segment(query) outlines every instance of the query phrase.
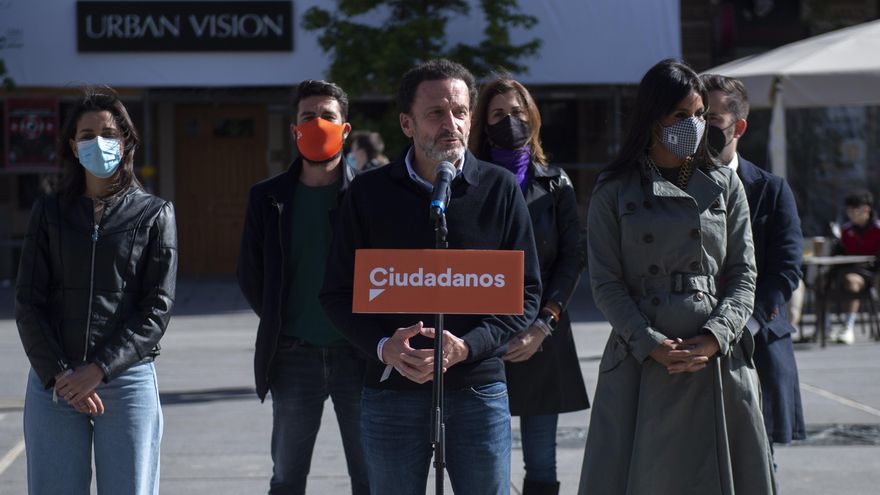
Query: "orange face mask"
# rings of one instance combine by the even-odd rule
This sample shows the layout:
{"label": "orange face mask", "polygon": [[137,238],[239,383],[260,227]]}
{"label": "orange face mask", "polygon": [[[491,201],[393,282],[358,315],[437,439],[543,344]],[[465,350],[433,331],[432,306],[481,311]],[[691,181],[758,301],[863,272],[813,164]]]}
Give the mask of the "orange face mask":
{"label": "orange face mask", "polygon": [[344,134],[349,126],[348,124],[337,124],[321,118],[316,118],[294,127],[294,135],[298,149],[304,158],[313,162],[322,162],[328,160],[341,151],[343,144]]}

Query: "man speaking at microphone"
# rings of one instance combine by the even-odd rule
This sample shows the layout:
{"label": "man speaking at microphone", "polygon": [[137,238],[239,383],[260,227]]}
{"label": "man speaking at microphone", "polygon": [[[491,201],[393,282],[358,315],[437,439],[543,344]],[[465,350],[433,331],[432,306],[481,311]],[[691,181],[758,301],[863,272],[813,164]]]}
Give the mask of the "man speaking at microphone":
{"label": "man speaking at microphone", "polygon": [[362,402],[361,427],[371,492],[378,494],[424,494],[432,454],[431,429],[434,329],[423,325],[424,315],[400,314],[352,314],[354,262],[356,249],[434,249],[435,237],[430,211],[439,163],[448,162],[455,166],[446,211],[449,249],[523,250],[524,254],[524,315],[446,315],[444,335],[446,462],[455,494],[508,494],[510,481],[510,421],[502,357],[508,340],[534,322],[540,301],[540,276],[529,214],[515,177],[504,169],[477,159],[467,150],[472,108],[477,94],[472,74],[459,64],[443,59],[427,62],[408,71],[402,78],[397,97],[402,131],[413,143],[404,156],[391,164],[358,176],[341,205],[320,299],[328,316],[348,339],[372,358],[368,365]]}

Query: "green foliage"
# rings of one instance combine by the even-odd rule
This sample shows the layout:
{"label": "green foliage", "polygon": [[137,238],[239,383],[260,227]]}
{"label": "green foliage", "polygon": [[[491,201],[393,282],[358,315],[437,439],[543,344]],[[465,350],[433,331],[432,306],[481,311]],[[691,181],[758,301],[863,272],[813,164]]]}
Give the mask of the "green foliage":
{"label": "green foliage", "polygon": [[[516,0],[481,0],[479,4],[487,22],[484,31],[484,39],[477,45],[456,44],[448,48],[445,37],[446,26],[451,19],[470,15],[472,10],[467,0],[337,0],[337,10],[333,12],[317,7],[310,8],[304,13],[303,26],[308,31],[320,31],[318,41],[323,50],[333,57],[327,77],[342,86],[353,96],[372,94],[392,95],[403,72],[422,61],[439,57],[447,57],[466,65],[479,77],[499,69],[522,73],[527,71],[527,66],[519,63],[519,59],[537,54],[541,40],[533,39],[517,45],[510,42],[509,29],[513,27],[532,28],[537,22],[537,18],[521,13]],[[358,18],[367,13],[386,17],[377,27],[358,22]]]}
{"label": "green foliage", "polygon": [[[540,39],[532,39],[517,45],[511,42],[509,30],[515,27],[529,29],[538,22],[537,18],[521,13],[516,0],[480,0],[479,6],[486,20],[483,39],[477,45],[447,44],[445,32],[449,21],[473,15],[469,0],[337,0],[335,12],[312,6],[305,12],[302,24],[307,31],[319,31],[318,40],[321,47],[332,59],[326,77],[346,90],[353,99],[365,96],[395,96],[400,78],[406,71],[419,63],[433,58],[444,57],[460,62],[471,70],[479,79],[494,71],[527,72],[528,66],[518,62],[524,57],[536,55],[540,47]],[[392,156],[405,143],[399,129],[397,109],[392,105],[380,119],[372,120],[352,115],[354,128],[377,130],[386,140],[386,148]],[[361,22],[365,13],[373,19],[380,18],[383,22],[369,25]]]}
{"label": "green foliage", "polygon": [[447,56],[467,66],[479,77],[484,76],[493,71],[504,70],[516,73],[528,73],[528,66],[518,63],[519,58],[537,54],[541,43],[539,39],[534,39],[518,45],[510,44],[509,27],[531,28],[539,21],[535,17],[518,12],[517,0],[481,0],[480,4],[487,20],[487,24],[484,30],[485,39],[476,47],[461,44],[457,44]]}

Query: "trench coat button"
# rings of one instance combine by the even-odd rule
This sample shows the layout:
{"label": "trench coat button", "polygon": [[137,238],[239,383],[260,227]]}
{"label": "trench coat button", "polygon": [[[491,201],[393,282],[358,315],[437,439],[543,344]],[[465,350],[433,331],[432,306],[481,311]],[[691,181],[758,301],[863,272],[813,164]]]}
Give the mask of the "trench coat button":
{"label": "trench coat button", "polygon": [[689,268],[693,271],[695,271],[699,270],[700,266],[699,262],[695,261],[694,261],[689,264]]}
{"label": "trench coat button", "polygon": [[697,292],[694,296],[694,300],[697,301],[702,301],[704,298],[704,294],[701,292]]}
{"label": "trench coat button", "polygon": [[643,202],[643,207],[647,209],[651,209],[652,207],[652,206],[651,202],[646,200],[646,201]]}
{"label": "trench coat button", "polygon": [[653,297],[651,301],[651,303],[655,306],[656,306],[660,305],[660,301],[661,302],[659,297]]}
{"label": "trench coat button", "polygon": [[659,271],[659,267],[656,265],[650,265],[649,269],[649,273],[653,275],[656,275]]}
{"label": "trench coat button", "polygon": [[643,241],[646,243],[652,243],[654,240],[654,236],[651,234],[645,234],[643,237]]}
{"label": "trench coat button", "polygon": [[716,198],[712,204],[711,207],[714,208],[719,208],[720,206],[720,200]]}
{"label": "trench coat button", "polygon": [[693,228],[690,233],[691,237],[695,239],[699,239],[701,235],[701,233],[700,229],[696,228]]}
{"label": "trench coat button", "polygon": [[626,205],[626,207],[627,211],[632,212],[636,210],[636,204],[632,202],[628,202]]}

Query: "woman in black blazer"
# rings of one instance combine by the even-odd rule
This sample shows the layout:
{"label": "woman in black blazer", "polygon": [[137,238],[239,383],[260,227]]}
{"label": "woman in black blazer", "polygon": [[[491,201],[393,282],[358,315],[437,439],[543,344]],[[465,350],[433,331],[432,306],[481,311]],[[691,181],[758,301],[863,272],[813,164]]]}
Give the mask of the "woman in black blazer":
{"label": "woman in black blazer", "polygon": [[477,157],[506,168],[516,175],[528,205],[538,252],[543,286],[542,307],[538,318],[526,331],[511,340],[505,356],[511,415],[519,416],[525,469],[523,495],[558,493],[559,485],[556,476],[555,443],[558,413],[587,409],[589,404],[572,335],[567,306],[585,266],[585,238],[577,212],[577,205],[571,181],[562,169],[548,165],[539,137],[541,121],[537,106],[525,87],[513,79],[501,77],[483,87],[474,112],[469,147]]}

